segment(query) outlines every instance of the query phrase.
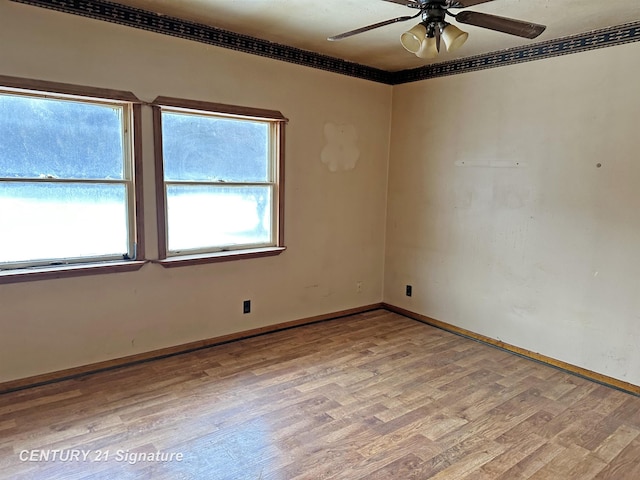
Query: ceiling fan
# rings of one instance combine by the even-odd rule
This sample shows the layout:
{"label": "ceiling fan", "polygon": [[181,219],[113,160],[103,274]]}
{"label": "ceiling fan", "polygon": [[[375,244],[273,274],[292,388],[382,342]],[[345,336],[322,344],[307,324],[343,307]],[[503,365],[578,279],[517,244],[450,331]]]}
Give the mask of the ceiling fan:
{"label": "ceiling fan", "polygon": [[328,41],[336,41],[388,25],[421,17],[422,21],[406,32],[401,35],[401,43],[405,49],[421,58],[434,58],[439,54],[442,40],[448,51],[452,51],[462,46],[468,38],[468,33],[445,21],[446,16],[450,16],[458,22],[530,39],[536,38],[545,30],[546,26],[524,21],[477,12],[469,11],[463,11],[456,14],[451,13],[448,9],[458,9],[488,2],[493,0],[382,0],[388,2],[400,4],[419,11],[414,15],[402,16],[363,27],[330,37]]}

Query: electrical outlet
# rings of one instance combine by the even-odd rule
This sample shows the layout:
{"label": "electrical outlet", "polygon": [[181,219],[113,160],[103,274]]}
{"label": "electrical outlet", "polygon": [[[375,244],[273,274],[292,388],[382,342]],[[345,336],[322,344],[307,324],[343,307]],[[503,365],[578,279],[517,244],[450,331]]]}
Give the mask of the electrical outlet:
{"label": "electrical outlet", "polygon": [[406,296],[411,297],[412,295],[412,286],[410,285],[406,285],[406,287],[405,292]]}
{"label": "electrical outlet", "polygon": [[251,300],[244,300],[243,303],[243,314],[247,314],[251,312]]}
{"label": "electrical outlet", "polygon": [[357,293],[361,293],[363,289],[363,282],[361,281],[357,281],[356,284],[356,291]]}

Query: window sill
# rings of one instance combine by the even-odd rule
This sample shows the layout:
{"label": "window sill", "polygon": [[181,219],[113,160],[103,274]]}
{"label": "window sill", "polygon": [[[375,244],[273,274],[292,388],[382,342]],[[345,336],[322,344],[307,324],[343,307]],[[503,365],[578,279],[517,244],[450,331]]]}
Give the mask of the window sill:
{"label": "window sill", "polygon": [[286,247],[268,247],[261,248],[210,253],[204,254],[175,256],[153,262],[159,264],[166,268],[197,265],[255,258],[267,257],[279,255],[286,250]]}
{"label": "window sill", "polygon": [[0,284],[14,283],[43,280],[82,276],[136,271],[142,268],[147,261],[117,261],[113,262],[105,262],[86,264],[60,265],[0,271]]}

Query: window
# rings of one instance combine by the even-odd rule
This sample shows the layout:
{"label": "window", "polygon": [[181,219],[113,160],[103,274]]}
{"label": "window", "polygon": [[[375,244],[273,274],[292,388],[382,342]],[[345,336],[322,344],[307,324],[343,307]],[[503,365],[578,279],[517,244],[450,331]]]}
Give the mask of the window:
{"label": "window", "polygon": [[160,252],[166,266],[207,261],[218,261],[247,256],[275,255],[283,251],[283,139],[285,118],[278,112],[175,99],[159,98],[154,103],[158,186],[158,216]]}
{"label": "window", "polygon": [[[79,87],[55,89],[59,85],[38,83],[42,88],[53,87],[54,91],[16,88],[5,77],[0,92],[0,223],[2,231],[0,238],[0,271],[8,272],[35,267],[59,267],[136,259],[137,247],[136,205],[139,200],[134,179],[134,113],[140,108],[131,101],[57,92],[67,90],[78,91]],[[113,93],[91,88],[91,93]],[[123,93],[121,97],[133,97]]]}

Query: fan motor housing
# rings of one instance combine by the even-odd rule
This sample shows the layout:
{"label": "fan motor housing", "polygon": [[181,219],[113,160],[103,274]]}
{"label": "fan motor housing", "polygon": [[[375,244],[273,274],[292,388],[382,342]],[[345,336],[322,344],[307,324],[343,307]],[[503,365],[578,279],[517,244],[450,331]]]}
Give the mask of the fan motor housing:
{"label": "fan motor housing", "polygon": [[445,15],[445,10],[440,7],[430,8],[432,7],[428,7],[422,10],[423,16],[422,15],[423,20],[431,22],[440,22],[444,21]]}

